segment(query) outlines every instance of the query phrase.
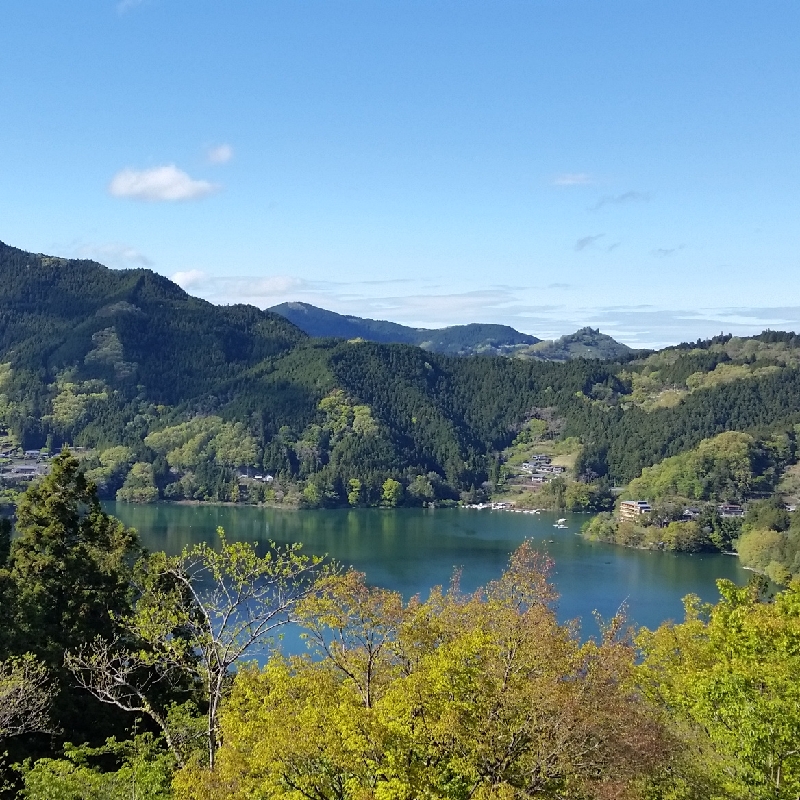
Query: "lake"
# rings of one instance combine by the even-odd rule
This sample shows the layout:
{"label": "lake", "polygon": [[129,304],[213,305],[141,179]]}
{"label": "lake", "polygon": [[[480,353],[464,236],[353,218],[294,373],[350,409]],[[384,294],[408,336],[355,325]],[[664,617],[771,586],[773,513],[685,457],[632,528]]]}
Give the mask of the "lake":
{"label": "lake", "polygon": [[306,553],[330,556],[343,564],[365,572],[369,583],[400,591],[406,598],[420,592],[424,597],[432,586],[448,584],[455,568],[462,569],[462,588],[469,591],[501,575],[511,552],[528,537],[555,561],[554,581],[561,595],[558,607],[560,619],[582,618],[585,634],[594,634],[593,610],[609,618],[625,602],[630,620],[653,628],[666,619],[682,620],[682,597],[692,592],[709,601],[717,601],[716,579],[724,577],[743,585],[749,576],[735,557],[713,554],[680,554],[633,550],[605,544],[588,542],[576,535],[589,516],[565,514],[567,529],[553,528],[557,514],[544,512],[534,515],[499,511],[460,509],[400,509],[284,510],[246,506],[105,503],[105,509],[139,531],[144,547],[178,554],[184,546],[216,540],[216,527],[223,526],[230,540],[285,543],[302,542]]}

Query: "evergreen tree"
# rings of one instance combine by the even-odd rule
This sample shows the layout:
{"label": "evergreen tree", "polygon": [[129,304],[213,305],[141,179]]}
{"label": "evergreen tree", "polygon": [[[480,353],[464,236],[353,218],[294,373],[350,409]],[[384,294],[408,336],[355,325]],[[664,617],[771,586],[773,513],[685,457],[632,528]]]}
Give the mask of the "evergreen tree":
{"label": "evergreen tree", "polygon": [[102,511],[94,485],[85,478],[75,457],[66,450],[53,460],[51,473],[26,491],[17,508],[17,537],[12,544],[6,573],[8,612],[11,625],[8,647],[13,654],[33,653],[46,665],[56,681],[57,695],[55,706],[56,722],[73,737],[94,738],[113,722],[87,694],[74,687],[74,682],[63,667],[64,652],[100,636],[111,640],[118,626],[117,620],[129,611],[130,576],[134,558],[138,553],[137,533]]}

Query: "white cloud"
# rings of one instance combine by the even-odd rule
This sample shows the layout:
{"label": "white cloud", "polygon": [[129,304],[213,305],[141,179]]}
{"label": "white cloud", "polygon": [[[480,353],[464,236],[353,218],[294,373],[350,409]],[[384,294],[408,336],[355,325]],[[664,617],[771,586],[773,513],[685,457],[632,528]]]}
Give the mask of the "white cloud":
{"label": "white cloud", "polygon": [[109,191],[113,196],[154,202],[165,201],[171,202],[202,198],[214,192],[218,187],[207,181],[194,179],[174,165],[166,165],[139,171],[127,168],[117,173],[109,183]]}
{"label": "white cloud", "polygon": [[186,290],[193,288],[199,288],[208,282],[209,278],[208,274],[200,270],[178,271],[169,278],[182,288]]}
{"label": "white cloud", "polygon": [[93,260],[113,268],[129,268],[133,266],[148,267],[153,266],[153,261],[131,246],[116,242],[100,244],[80,244],[69,248],[76,258]]}
{"label": "white cloud", "polygon": [[214,164],[223,164],[227,163],[233,158],[234,152],[232,146],[225,143],[209,148],[206,155],[209,163]]}
{"label": "white cloud", "polygon": [[590,185],[594,182],[591,176],[587,173],[565,173],[555,176],[552,182],[552,185],[557,186],[581,186]]}

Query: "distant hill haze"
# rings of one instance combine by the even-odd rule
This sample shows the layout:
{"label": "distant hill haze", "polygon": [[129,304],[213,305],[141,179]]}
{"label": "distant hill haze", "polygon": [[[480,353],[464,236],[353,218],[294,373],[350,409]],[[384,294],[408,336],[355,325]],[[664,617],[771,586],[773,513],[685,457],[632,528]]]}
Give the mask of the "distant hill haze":
{"label": "distant hill haze", "polygon": [[496,354],[503,353],[521,345],[526,346],[537,344],[541,339],[520,332],[508,326],[495,324],[468,324],[435,329],[415,328],[391,322],[342,315],[303,302],[286,302],[268,309],[286,318],[310,336],[366,340],[381,343],[395,343],[419,346],[431,351],[452,355]]}
{"label": "distant hill haze", "polygon": [[562,361],[580,357],[589,358],[612,359],[624,357],[631,353],[631,348],[596,330],[588,327],[554,341],[545,341],[505,325],[476,323],[432,329],[410,327],[391,322],[338,314],[303,302],[286,302],[268,309],[287,319],[310,336],[360,339],[382,343],[395,343],[415,345],[431,351],[451,355],[506,355],[543,360]]}

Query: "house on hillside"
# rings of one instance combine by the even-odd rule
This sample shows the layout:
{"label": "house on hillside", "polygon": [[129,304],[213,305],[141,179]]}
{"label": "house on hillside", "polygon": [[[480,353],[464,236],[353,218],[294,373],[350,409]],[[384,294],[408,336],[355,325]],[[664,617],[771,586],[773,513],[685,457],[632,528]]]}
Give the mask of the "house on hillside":
{"label": "house on hillside", "polygon": [[741,506],[734,504],[727,503],[718,506],[718,511],[721,517],[732,518],[743,517],[745,513],[745,509]]}
{"label": "house on hillside", "polygon": [[640,516],[651,512],[652,508],[648,502],[643,500],[629,500],[620,502],[619,513],[621,519],[626,520],[635,519]]}

